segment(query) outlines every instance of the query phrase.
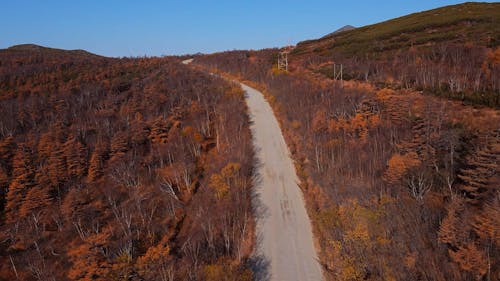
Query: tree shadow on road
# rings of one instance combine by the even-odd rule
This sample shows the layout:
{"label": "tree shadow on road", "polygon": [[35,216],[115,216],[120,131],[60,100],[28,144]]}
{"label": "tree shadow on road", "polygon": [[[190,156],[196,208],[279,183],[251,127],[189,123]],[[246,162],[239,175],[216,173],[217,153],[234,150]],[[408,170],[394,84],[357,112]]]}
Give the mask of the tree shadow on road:
{"label": "tree shadow on road", "polygon": [[254,274],[254,280],[259,281],[269,281],[271,276],[269,269],[270,269],[270,264],[267,258],[262,255],[255,255],[250,259],[249,264],[250,262],[250,267],[252,270]]}
{"label": "tree shadow on road", "polygon": [[[260,233],[257,228],[256,235],[256,241],[253,255],[250,259],[249,263],[252,270],[254,274],[254,280],[259,281],[266,281],[270,280],[270,261],[264,255],[260,250],[262,249],[262,237],[263,233]],[[265,220],[268,215],[267,207],[263,205],[261,198],[257,191],[258,187],[262,184],[262,177],[260,173],[262,166],[260,159],[256,156],[255,156],[254,161],[254,167],[252,183],[253,188],[252,191],[252,208],[257,225],[261,220]],[[254,146],[255,155],[258,155],[260,149]]]}

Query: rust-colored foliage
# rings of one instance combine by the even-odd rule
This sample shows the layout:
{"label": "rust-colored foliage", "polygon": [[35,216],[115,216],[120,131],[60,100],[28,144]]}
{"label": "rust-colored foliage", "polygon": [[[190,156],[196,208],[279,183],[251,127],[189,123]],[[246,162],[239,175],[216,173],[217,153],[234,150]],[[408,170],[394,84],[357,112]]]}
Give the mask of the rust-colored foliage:
{"label": "rust-colored foliage", "polygon": [[240,177],[239,173],[241,168],[240,164],[236,163],[229,163],[219,173],[211,175],[209,186],[213,188],[215,192],[218,199],[222,199],[227,195],[231,188],[238,187],[237,185],[241,185],[239,177]]}
{"label": "rust-colored foliage", "polygon": [[[35,51],[10,49],[0,51],[0,205],[0,280],[205,280],[205,266],[218,265],[230,268],[228,280],[251,280],[248,260],[252,250],[250,238],[252,230],[250,186],[253,156],[243,97],[239,88],[221,79],[187,67],[172,58],[137,58],[111,59],[88,54],[41,48]],[[225,200],[215,200],[211,186],[212,175],[218,175],[231,187],[224,192]]]}
{"label": "rust-colored foliage", "polygon": [[489,267],[487,258],[482,251],[478,250],[476,246],[472,242],[463,246],[459,246],[457,251],[449,250],[449,254],[453,260],[459,264],[461,269],[466,271],[473,272],[476,280],[480,280],[487,272]]}
{"label": "rust-colored foliage", "polygon": [[388,183],[394,184],[400,181],[409,169],[418,166],[420,162],[416,154],[417,153],[408,153],[404,155],[396,154],[391,157],[388,162],[388,167],[384,175],[384,177]]}
{"label": "rust-colored foliage", "polygon": [[[479,109],[421,94],[412,87],[442,95],[495,106],[499,102],[491,92],[483,96],[478,94],[488,90],[498,91],[498,85],[488,77],[497,77],[498,65],[493,65],[497,51],[475,46],[457,46],[444,43],[425,49],[410,49],[376,61],[369,58],[347,58],[338,53],[327,57],[292,54],[287,76],[272,72],[278,50],[238,51],[202,56],[196,61],[207,68],[251,81],[266,94],[279,119],[294,157],[319,244],[320,258],[327,280],[493,280],[499,273],[500,265],[498,239],[498,178],[499,156],[498,152],[500,115],[497,110],[483,108]],[[363,80],[335,82],[320,74],[327,67],[332,67],[332,60],[343,64],[346,77]],[[482,63],[487,75],[471,76],[480,68]]]}
{"label": "rust-colored foliage", "polygon": [[33,164],[31,151],[27,146],[22,146],[17,149],[12,162],[12,181],[10,182],[6,196],[6,204],[5,208],[6,214],[6,220],[9,222],[13,222],[17,220],[19,213],[18,213],[26,194],[35,184],[35,171]]}
{"label": "rust-colored foliage", "polygon": [[67,174],[71,177],[79,179],[86,174],[88,163],[87,157],[88,159],[88,152],[86,147],[79,141],[73,137],[67,141],[64,145],[65,156],[67,160]]}

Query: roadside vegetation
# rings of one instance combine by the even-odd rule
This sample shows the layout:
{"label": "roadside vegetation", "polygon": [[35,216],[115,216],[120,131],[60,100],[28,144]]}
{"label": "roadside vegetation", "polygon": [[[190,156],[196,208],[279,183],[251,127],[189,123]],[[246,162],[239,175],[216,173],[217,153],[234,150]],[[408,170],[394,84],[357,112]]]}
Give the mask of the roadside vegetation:
{"label": "roadside vegetation", "polygon": [[344,81],[344,85],[300,67],[300,62],[291,66],[292,71],[286,74],[273,69],[279,49],[258,51],[236,51],[196,57],[195,61],[207,69],[246,81],[265,93],[280,121],[288,144],[292,151],[319,247],[321,263],[328,280],[493,280],[499,273],[500,242],[498,233],[500,210],[498,175],[500,171],[500,115],[498,110],[483,108],[479,109],[456,102],[425,95],[410,89],[391,89],[357,81]]}
{"label": "roadside vegetation", "polygon": [[333,64],[344,64],[346,78],[368,81],[383,87],[414,89],[442,97],[460,100],[469,104],[500,108],[500,47],[500,3],[466,3],[458,5],[449,6],[406,16],[380,23],[342,32],[315,40],[305,41],[298,44],[291,54],[291,60],[302,61],[301,67],[332,78]]}

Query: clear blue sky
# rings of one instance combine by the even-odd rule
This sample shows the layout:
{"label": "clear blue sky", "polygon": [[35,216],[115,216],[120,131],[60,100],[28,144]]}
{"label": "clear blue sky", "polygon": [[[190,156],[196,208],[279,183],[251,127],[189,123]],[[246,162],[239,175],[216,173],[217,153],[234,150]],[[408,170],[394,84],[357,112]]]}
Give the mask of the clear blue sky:
{"label": "clear blue sky", "polygon": [[356,26],[361,26],[378,22],[411,13],[457,3],[461,1],[397,0],[384,1],[286,0],[219,0],[194,1],[188,0],[141,0],[0,0],[0,49],[23,43],[32,43],[52,47],[67,49],[84,49],[94,53],[109,56],[132,56],[178,54],[202,52],[206,53],[234,49],[257,49],[294,44],[302,40],[320,37],[348,24]]}

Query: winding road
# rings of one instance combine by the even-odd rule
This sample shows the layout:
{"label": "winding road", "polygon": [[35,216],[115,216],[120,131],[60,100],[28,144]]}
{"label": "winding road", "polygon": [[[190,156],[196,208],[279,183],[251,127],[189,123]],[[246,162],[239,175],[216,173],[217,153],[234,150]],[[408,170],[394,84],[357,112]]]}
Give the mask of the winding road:
{"label": "winding road", "polygon": [[[314,245],[311,224],[305,208],[303,197],[298,184],[299,180],[295,172],[294,165],[277,120],[269,104],[265,99],[262,93],[240,82],[245,93],[245,97],[249,110],[253,142],[258,162],[257,168],[257,175],[254,189],[255,195],[253,204],[256,210],[257,232],[257,243],[254,258],[256,281],[322,281],[322,274]],[[193,58],[182,61],[186,65],[193,62]]]}
{"label": "winding road", "polygon": [[254,147],[259,164],[257,168],[258,179],[255,185],[255,196],[254,203],[257,208],[257,246],[255,255],[260,262],[256,274],[259,280],[284,281],[318,281],[323,279],[313,242],[311,224],[305,208],[303,197],[298,184],[298,180],[292,160],[277,120],[269,104],[260,92],[246,85],[240,84],[246,93],[246,100],[249,110]]}

